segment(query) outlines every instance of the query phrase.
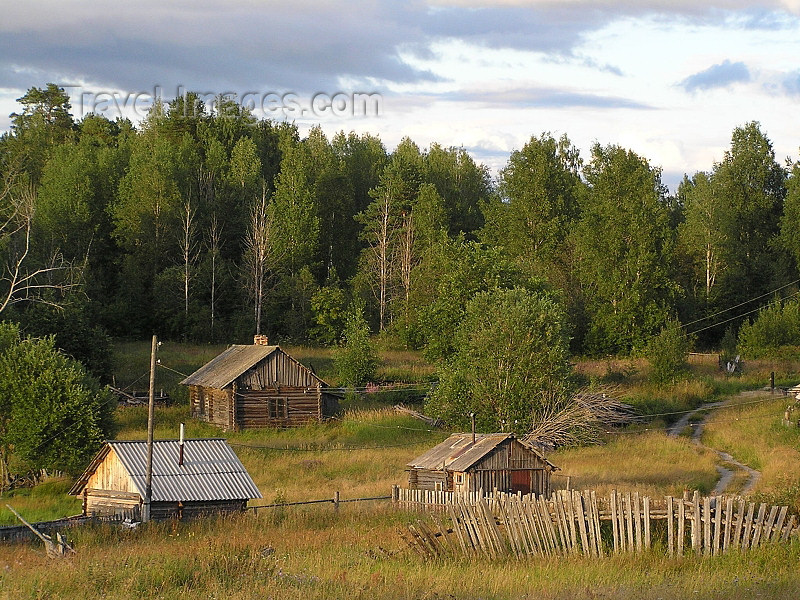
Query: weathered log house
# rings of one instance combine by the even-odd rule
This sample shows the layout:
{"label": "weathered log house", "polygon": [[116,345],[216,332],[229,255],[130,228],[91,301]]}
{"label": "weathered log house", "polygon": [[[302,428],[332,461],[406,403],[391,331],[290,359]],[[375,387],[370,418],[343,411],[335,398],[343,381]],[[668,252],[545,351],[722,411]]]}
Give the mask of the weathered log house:
{"label": "weathered log house", "polygon": [[[256,485],[229,445],[222,439],[186,439],[182,453],[178,440],[156,440],[153,446],[153,461],[151,515],[152,519],[183,518],[213,513],[244,511],[249,499],[263,497]],[[70,490],[69,494],[83,499],[83,515],[140,517],[146,491],[147,442],[143,440],[131,441],[110,441],[105,444]]]}
{"label": "weathered log house", "polygon": [[233,345],[180,383],[189,386],[190,408],[193,417],[219,426],[227,430],[238,430],[263,427],[282,427],[299,425],[332,417],[338,408],[338,396],[326,390],[327,384],[310,370],[278,347],[268,345],[266,336],[256,336],[253,345]]}
{"label": "weathered log house", "polygon": [[494,491],[532,493],[550,495],[550,474],[558,468],[547,460],[536,448],[510,433],[476,434],[461,433],[452,435],[446,440],[407,464],[409,488],[462,492],[483,490],[488,493]]}

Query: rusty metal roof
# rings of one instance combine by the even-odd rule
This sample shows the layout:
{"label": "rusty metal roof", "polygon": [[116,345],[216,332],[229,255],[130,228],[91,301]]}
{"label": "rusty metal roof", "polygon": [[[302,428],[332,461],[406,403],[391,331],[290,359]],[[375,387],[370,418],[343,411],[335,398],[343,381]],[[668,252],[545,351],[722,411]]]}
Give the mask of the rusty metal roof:
{"label": "rusty metal roof", "polygon": [[558,468],[551,463],[535,448],[528,443],[516,437],[513,433],[503,433],[475,434],[476,443],[472,444],[472,433],[460,433],[452,435],[443,442],[432,448],[425,453],[408,463],[407,467],[420,469],[464,472],[508,439],[516,439],[521,444],[533,452],[554,469]]}
{"label": "rusty metal roof", "polygon": [[[222,439],[185,439],[183,465],[179,466],[179,440],[154,440],[153,454],[152,501],[205,501],[262,498],[261,493],[231,447]],[[137,491],[143,498],[146,490],[146,474],[147,442],[143,440],[131,441],[109,441],[97,455],[82,476],[73,486],[69,493],[74,496],[80,494],[92,474],[111,452],[115,452],[128,473]]]}
{"label": "rusty metal roof", "polygon": [[231,383],[238,377],[277,350],[278,346],[255,345],[233,345],[179,383],[186,385],[197,385],[217,389],[222,389]]}

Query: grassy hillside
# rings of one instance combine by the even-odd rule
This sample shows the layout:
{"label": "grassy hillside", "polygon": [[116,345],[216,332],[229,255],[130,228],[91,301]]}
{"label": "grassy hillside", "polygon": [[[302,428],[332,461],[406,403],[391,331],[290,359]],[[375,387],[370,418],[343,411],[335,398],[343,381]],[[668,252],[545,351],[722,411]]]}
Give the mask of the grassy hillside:
{"label": "grassy hillside", "polygon": [[[800,542],[711,559],[666,559],[658,553],[593,560],[578,558],[511,560],[495,563],[478,560],[424,563],[403,546],[396,529],[417,517],[392,510],[386,501],[344,504],[336,514],[330,504],[272,509],[226,518],[184,523],[156,523],[132,532],[92,526],[71,532],[79,554],[65,561],[49,562],[38,545],[0,546],[0,600],[23,598],[73,598],[77,589],[86,600],[105,598],[225,599],[289,599],[368,598],[372,599],[519,598],[712,598],[716,599],[795,598],[800,587]],[[227,437],[263,493],[262,503],[330,498],[337,489],[343,499],[387,494],[392,484],[404,482],[404,464],[447,435],[446,431],[430,431],[423,423],[370,402],[356,404],[334,421],[295,429],[224,433],[209,425],[190,420],[186,405],[157,408],[156,438],[175,438],[182,420],[190,437]],[[636,490],[654,497],[695,489],[707,492],[716,483],[715,455],[684,438],[669,438],[661,431],[643,431],[667,420],[662,416],[650,427],[609,435],[603,445],[556,451],[549,458],[562,469],[553,484],[564,486],[568,475],[574,488]],[[712,418],[703,442],[723,448],[764,473],[756,492],[763,498],[798,499],[800,431],[785,429],[780,423],[787,399],[766,397],[764,402],[743,404]],[[694,404],[757,385],[764,372],[734,382],[700,371],[696,380],[650,394],[643,364],[617,375],[607,362],[583,367],[597,379],[619,379],[621,392],[651,401],[654,413],[662,413],[672,397],[677,405]],[[10,504],[37,516],[48,498],[61,503],[68,482],[51,482],[48,487],[15,494]],[[145,407],[119,409],[120,438],[143,439],[147,433]],[[195,350],[187,356],[167,345],[160,352],[165,364],[185,372],[216,354],[219,349]],[[418,359],[411,354],[396,357],[398,371],[412,371]],[[122,347],[130,362],[140,361],[146,345]],[[325,369],[325,354],[315,350],[311,355],[318,373]],[[69,505],[59,504],[54,512],[75,512]],[[422,363],[418,372],[420,379],[430,375]],[[686,389],[696,392],[696,400],[686,400]],[[130,365],[131,374],[142,367]]]}

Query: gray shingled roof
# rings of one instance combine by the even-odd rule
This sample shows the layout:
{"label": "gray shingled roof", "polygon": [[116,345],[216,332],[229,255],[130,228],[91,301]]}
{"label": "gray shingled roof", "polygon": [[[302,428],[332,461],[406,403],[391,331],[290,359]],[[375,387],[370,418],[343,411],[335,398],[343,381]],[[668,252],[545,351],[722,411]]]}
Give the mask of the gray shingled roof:
{"label": "gray shingled roof", "polygon": [[[443,442],[432,448],[406,465],[410,468],[463,472],[487,455],[505,441],[517,437],[512,433],[475,434],[476,442],[472,444],[472,433],[459,433],[452,435]],[[527,447],[555,470],[556,466],[551,463],[534,447],[519,438],[517,441]]]}
{"label": "gray shingled roof", "polygon": [[[153,453],[152,501],[203,501],[262,498],[260,491],[232,449],[224,439],[185,439],[183,466],[178,466],[179,440],[158,440],[154,442]],[[108,441],[69,492],[73,495],[79,495],[92,474],[112,450],[116,453],[130,476],[139,494],[144,498],[145,490],[147,443],[143,440],[131,441]]]}
{"label": "gray shingled roof", "polygon": [[217,389],[222,389],[231,383],[238,377],[277,350],[278,346],[255,345],[233,345],[179,383],[186,385],[197,385]]}

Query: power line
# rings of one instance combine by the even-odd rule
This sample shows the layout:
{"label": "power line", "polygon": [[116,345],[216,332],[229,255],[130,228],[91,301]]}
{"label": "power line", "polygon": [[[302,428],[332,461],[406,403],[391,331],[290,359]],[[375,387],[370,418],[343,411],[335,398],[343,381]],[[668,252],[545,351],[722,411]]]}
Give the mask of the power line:
{"label": "power line", "polygon": [[800,283],[800,278],[776,289],[756,297],[750,299],[733,306],[724,309],[715,313],[687,323],[682,325],[682,327],[687,327],[690,325],[713,318],[719,315],[754,301],[771,295],[787,287]]}
{"label": "power line", "polygon": [[[696,330],[690,333],[690,335],[704,331],[718,326],[725,323],[732,321],[761,310],[765,307],[761,306],[736,316],[727,319],[714,324]],[[789,299],[796,296],[800,295],[800,292],[796,292],[783,299]]]}

